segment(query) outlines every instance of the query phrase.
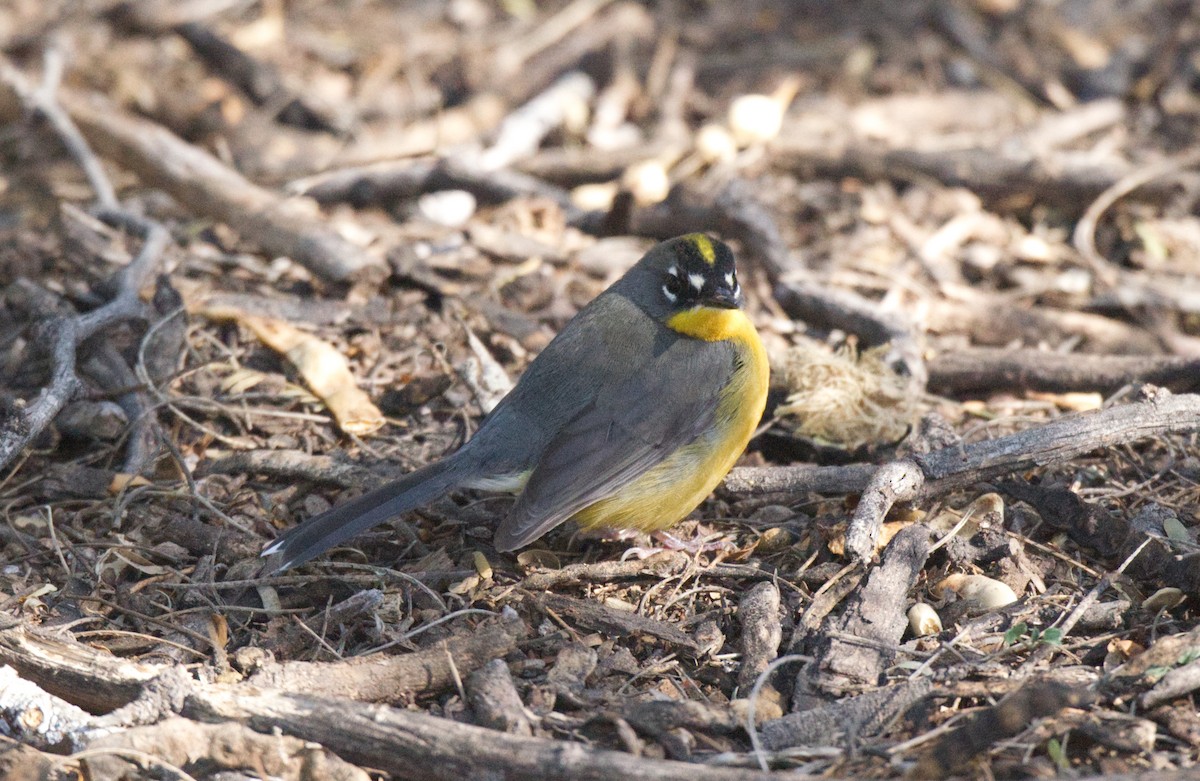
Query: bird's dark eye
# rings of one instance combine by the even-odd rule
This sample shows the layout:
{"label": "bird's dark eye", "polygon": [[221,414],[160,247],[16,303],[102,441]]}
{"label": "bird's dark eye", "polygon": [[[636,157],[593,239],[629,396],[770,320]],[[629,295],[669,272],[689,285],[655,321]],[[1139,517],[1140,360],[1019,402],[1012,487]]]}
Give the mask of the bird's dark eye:
{"label": "bird's dark eye", "polygon": [[678,298],[684,291],[684,283],[682,279],[674,275],[667,274],[665,278],[664,289],[672,298]]}

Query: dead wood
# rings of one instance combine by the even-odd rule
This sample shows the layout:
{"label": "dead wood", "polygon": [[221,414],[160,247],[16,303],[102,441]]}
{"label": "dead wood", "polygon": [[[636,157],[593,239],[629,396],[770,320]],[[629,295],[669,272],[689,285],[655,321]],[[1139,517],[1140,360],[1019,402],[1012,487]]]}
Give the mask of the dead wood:
{"label": "dead wood", "polygon": [[[48,343],[54,366],[50,383],[23,413],[15,412],[10,420],[0,421],[0,469],[4,468],[42,432],[69,401],[80,392],[82,385],[76,369],[81,346],[94,335],[118,322],[134,319],[155,321],[154,311],[140,300],[140,290],[162,262],[170,237],[164,226],[125,211],[117,201],[114,187],[74,122],[61,107],[57,90],[63,62],[54,49],[47,53],[45,82],[40,89],[33,89],[22,74],[0,56],[0,114],[14,105],[46,119],[85,174],[93,191],[99,216],[110,224],[131,231],[144,240],[139,253],[104,285],[107,302],[87,313],[72,316],[64,314],[41,324],[40,342]],[[148,463],[153,421],[127,367],[121,357],[109,354],[106,365],[124,370],[113,379],[125,389],[120,398],[132,425],[126,463],[131,470],[139,471]]]}
{"label": "dead wood", "polygon": [[61,698],[92,713],[106,713],[132,702],[147,684],[159,674],[159,668],[104,655],[79,643],[58,638],[46,631],[17,625],[0,630],[0,661],[14,668],[24,678],[35,683],[48,693]]}
{"label": "dead wood", "polygon": [[296,451],[273,450],[235,452],[220,456],[204,463],[197,476],[213,474],[257,474],[289,480],[297,479],[336,485],[345,488],[358,487],[368,489],[379,486],[394,478],[379,475],[365,468],[331,456],[322,456]]}
{"label": "dead wood", "polygon": [[185,142],[158,125],[129,116],[93,99],[65,94],[64,103],[84,133],[98,150],[154,186],[160,187],[193,212],[226,222],[246,240],[270,254],[287,256],[322,278],[337,282],[348,281],[380,266],[378,259],[332,232],[312,206],[294,199],[286,199],[251,182],[204,151]]}
{"label": "dead wood", "polygon": [[495,138],[479,158],[479,163],[485,171],[505,168],[535,152],[545,137],[568,120],[570,113],[591,99],[595,91],[595,82],[589,75],[577,70],[572,70],[560,76],[551,84],[507,115],[496,130]]}
{"label": "dead wood", "polygon": [[[198,311],[207,308],[239,311],[250,315],[283,320],[296,324],[307,324],[315,326],[339,324],[350,321],[367,325],[381,325],[392,321],[396,315],[385,299],[375,298],[363,303],[310,296],[303,297],[280,295],[265,296],[240,293],[211,292],[203,295],[199,294],[186,296],[189,310]],[[188,280],[180,280],[179,284],[183,289]]]}
{"label": "dead wood", "polygon": [[659,159],[679,154],[680,141],[666,138],[656,138],[634,146],[602,150],[572,147],[543,149],[516,164],[515,168],[540,180],[567,187],[594,182],[601,182],[619,178],[623,172],[636,163],[650,159]]}
{"label": "dead wood", "polygon": [[209,26],[198,21],[187,21],[175,27],[174,31],[185,40],[212,71],[241,90],[257,105],[272,108],[278,121],[305,129],[332,132],[338,130],[325,112],[318,109],[303,95],[289,89],[276,69],[245,52]]}
{"label": "dead wood", "polygon": [[1146,715],[1153,720],[1172,737],[1181,741],[1185,744],[1194,747],[1200,744],[1200,717],[1190,705],[1182,703],[1160,706],[1147,712]]}
{"label": "dead wood", "polygon": [[321,778],[331,781],[369,781],[369,774],[308,741],[285,735],[263,734],[238,723],[204,724],[177,716],[164,719],[156,724],[129,729],[89,741],[84,758],[78,761],[92,779],[114,779],[126,777],[145,777],[165,766],[194,772],[240,771],[293,781]]}
{"label": "dead wood", "polygon": [[852,593],[841,616],[826,623],[827,633],[818,642],[812,654],[818,662],[801,675],[813,676],[815,684],[828,691],[843,692],[874,683],[895,661],[900,640],[908,626],[906,611],[909,590],[914,586],[929,555],[929,532],[920,525],[913,525],[899,532],[881,554],[879,566],[871,570],[856,591]]}
{"label": "dead wood", "polygon": [[[130,424],[127,431],[127,447],[122,469],[129,474],[139,474],[148,467],[156,454],[158,431],[154,425],[155,419],[148,396],[141,388],[142,384],[135,370],[130,367],[111,342],[93,340],[84,347],[85,355],[79,363],[80,370],[102,390],[115,394],[117,402]],[[151,328],[162,321],[157,319],[149,324]]]}
{"label": "dead wood", "polygon": [[444,110],[434,117],[409,124],[402,128],[391,127],[381,130],[377,128],[360,133],[328,164],[303,154],[303,147],[290,163],[288,176],[315,175],[329,167],[344,167],[363,166],[391,160],[435,154],[450,146],[477,142],[481,136],[493,130],[503,117],[506,109],[506,101],[493,92],[478,92],[463,104]]}
{"label": "dead wood", "polygon": [[1167,702],[1190,694],[1200,688],[1200,661],[1193,660],[1187,664],[1170,670],[1164,674],[1162,678],[1153,688],[1142,695],[1140,700],[1143,708],[1150,709]]}
{"label": "dead wood", "polygon": [[72,158],[82,170],[92,190],[98,208],[102,210],[118,210],[119,206],[115,190],[108,176],[74,121],[61,107],[60,83],[65,66],[62,53],[52,46],[44,53],[43,62],[46,71],[43,75],[43,83],[36,90],[21,72],[16,69],[7,58],[0,57],[0,115],[7,122],[14,122],[20,119],[23,112],[33,116],[41,116],[51,127]]}
{"label": "dead wood", "polygon": [[56,769],[55,758],[47,755],[23,743],[18,742],[6,736],[0,735],[0,776],[8,781],[56,781],[67,778],[66,774]]}
{"label": "dead wood", "polygon": [[510,100],[523,102],[546,90],[551,81],[565,71],[575,67],[580,60],[614,46],[624,46],[652,38],[655,28],[653,20],[640,5],[625,3],[614,3],[610,0],[588,0],[564,8],[516,40],[506,40],[492,61],[485,79],[490,86],[508,96]]}
{"label": "dead wood", "polygon": [[918,492],[918,497],[925,498],[978,481],[995,479],[1001,475],[1063,461],[1091,451],[1168,434],[1178,434],[1197,430],[1200,426],[1200,396],[1192,394],[1175,395],[1150,388],[1141,400],[1093,412],[1071,415],[1019,433],[956,448],[949,448],[912,456],[925,478],[925,484]]}
{"label": "dead wood", "polygon": [[13,667],[4,664],[0,669],[0,732],[18,739],[27,745],[42,751],[60,752],[73,750],[79,747],[82,734],[90,724],[91,716],[84,710],[43,690],[36,685],[20,677]]}
{"label": "dead wood", "polygon": [[[912,149],[881,149],[852,143],[833,151],[782,141],[774,145],[771,152],[775,164],[803,176],[853,177],[862,179],[906,182],[934,180],[948,187],[962,187],[993,203],[1006,203],[1023,209],[1034,203],[1048,203],[1078,216],[1094,199],[1134,170],[1126,161],[1082,162],[1067,155],[1016,153],[998,153],[996,149],[951,149],[936,151]],[[1158,180],[1137,190],[1138,199],[1152,203],[1163,203],[1180,192],[1179,181]]]}
{"label": "dead wood", "polygon": [[493,659],[471,674],[466,680],[466,692],[477,724],[482,727],[527,737],[532,735],[532,726],[507,664],[502,659]]}
{"label": "dead wood", "polygon": [[[322,278],[341,283],[380,266],[380,261],[325,227],[315,209],[297,200],[286,199],[251,182],[204,151],[188,143],[154,123],[128,115],[95,96],[81,96],[64,89],[58,98],[91,146],[154,186],[160,187],[193,212],[226,222],[246,239],[268,253],[290,257]],[[11,122],[19,116],[19,98],[6,78],[0,94],[0,119]]]}
{"label": "dead wood", "polygon": [[1037,719],[1053,715],[1067,707],[1076,707],[1091,701],[1089,693],[1052,681],[1029,682],[996,705],[972,716],[965,725],[942,736],[923,753],[910,775],[915,779],[940,779],[954,774],[979,754],[1003,739],[1017,735]]}
{"label": "dead wood", "polygon": [[604,561],[571,565],[555,570],[527,575],[521,582],[521,586],[528,591],[540,591],[568,585],[576,585],[584,583],[602,583],[644,577],[660,579],[681,573],[688,567],[690,560],[685,553],[678,551],[667,551],[642,559],[633,558],[623,561]]}
{"label": "dead wood", "polygon": [[550,593],[531,596],[537,607],[574,620],[591,629],[627,636],[649,636],[694,653],[699,650],[695,640],[672,624],[635,613],[630,613],[610,608],[593,602]]}
{"label": "dead wood", "polygon": [[579,210],[572,202],[569,193],[530,175],[504,168],[492,169],[465,160],[442,158],[443,159],[391,161],[335,170],[291,182],[286,186],[287,192],[312,198],[321,204],[350,203],[358,207],[371,206],[386,207],[436,190],[459,189],[469,191],[482,204],[502,203],[523,196],[544,198],[559,205],[570,219],[578,218]]}
{"label": "dead wood", "polygon": [[349,597],[331,605],[319,614],[303,620],[297,625],[285,626],[274,641],[270,645],[270,649],[273,653],[287,657],[300,652],[311,646],[314,636],[319,637],[330,628],[354,621],[360,617],[374,613],[384,603],[384,593],[378,589],[367,589],[356,592]]}
{"label": "dead wood", "polygon": [[683,728],[707,733],[730,734],[742,729],[744,725],[734,713],[733,709],[699,701],[650,700],[627,702],[621,710],[622,717],[639,730],[652,734]]}
{"label": "dead wood", "polygon": [[50,345],[55,367],[50,384],[29,407],[0,425],[0,468],[6,466],[38,435],[44,430],[63,407],[80,390],[80,380],[76,372],[79,345],[88,338],[117,322],[133,319],[149,320],[148,309],[138,296],[139,288],[159,263],[169,238],[165,230],[157,225],[148,226],[142,248],[123,276],[119,293],[107,303],[92,311],[71,317],[56,318],[41,326],[41,342]]}
{"label": "dead wood", "polygon": [[[742,663],[738,673],[738,686],[741,691],[748,692],[758,677],[776,657],[782,637],[782,625],[780,615],[780,594],[777,586],[769,581],[753,585],[739,601],[738,612],[742,630]],[[767,683],[759,696],[773,697],[767,689]],[[778,691],[773,696],[778,699]]]}
{"label": "dead wood", "polygon": [[289,735],[319,743],[356,764],[381,769],[399,779],[460,781],[486,774],[496,774],[511,781],[626,781],[630,777],[662,781],[768,781],[770,774],[637,757],[621,752],[592,749],[577,743],[515,736],[389,707],[273,693],[251,694],[238,689],[208,687],[190,696],[183,714],[196,719],[225,719],[243,722],[260,731],[280,730]]}
{"label": "dead wood", "polygon": [[1067,354],[1030,349],[1009,350],[990,348],[973,348],[938,354],[929,364],[929,390],[934,393],[958,397],[983,393],[1017,392],[1031,390],[1059,393],[1089,391],[1109,394],[1131,383],[1148,383],[1164,387],[1176,393],[1193,392],[1200,388],[1200,360],[1173,356]]}
{"label": "dead wood", "polygon": [[924,482],[924,477],[909,460],[903,460],[882,465],[871,478],[863,490],[845,537],[845,550],[853,557],[866,561],[873,559],[883,519],[895,503],[913,501]]}
{"label": "dead wood", "polygon": [[410,701],[416,696],[436,693],[475,671],[490,660],[503,657],[514,649],[518,640],[524,637],[525,627],[517,621],[502,621],[447,639],[416,653],[397,655],[373,655],[336,663],[295,661],[262,665],[248,680],[252,685],[285,691],[303,691],[317,697],[340,697],[359,701],[396,703]]}
{"label": "dead wood", "polygon": [[1044,343],[1055,345],[1082,337],[1079,349],[1088,353],[1130,355],[1151,355],[1164,352],[1159,338],[1143,329],[1117,320],[1088,312],[1071,311],[1041,306],[1030,306],[996,296],[978,295],[969,303],[943,300],[930,301],[925,313],[925,325],[933,333],[964,333],[973,344],[987,346],[1007,346],[1015,341],[1027,346],[1034,346]]}
{"label": "dead wood", "polygon": [[760,728],[760,734],[764,747],[776,751],[797,746],[832,746],[850,748],[877,736],[912,706],[930,695],[934,690],[933,682],[927,678],[919,678],[912,681],[845,698],[840,701],[804,710],[798,710],[780,718],[765,722]]}
{"label": "dead wood", "polygon": [[[859,505],[846,538],[864,541],[857,547],[861,556],[873,555],[873,543],[884,516],[895,501],[923,501],[975,483],[996,479],[1004,475],[1067,460],[1091,451],[1171,433],[1183,433],[1200,429],[1200,396],[1190,394],[1172,395],[1167,391],[1157,391],[1144,400],[1087,413],[1067,416],[1043,425],[992,440],[936,450],[893,463],[881,478],[877,500]],[[866,492],[875,478],[876,469],[847,472],[841,467],[816,468],[805,466],[734,470],[724,488],[733,494],[815,491],[814,486],[845,485],[851,475],[863,480],[854,492]],[[889,486],[889,477],[895,472],[903,485]]]}
{"label": "dead wood", "polygon": [[841,466],[798,465],[783,467],[738,467],[733,469],[723,483],[722,490],[734,496],[761,496],[773,494],[801,494],[805,493],[836,494],[861,493],[879,467],[871,464],[849,464]]}

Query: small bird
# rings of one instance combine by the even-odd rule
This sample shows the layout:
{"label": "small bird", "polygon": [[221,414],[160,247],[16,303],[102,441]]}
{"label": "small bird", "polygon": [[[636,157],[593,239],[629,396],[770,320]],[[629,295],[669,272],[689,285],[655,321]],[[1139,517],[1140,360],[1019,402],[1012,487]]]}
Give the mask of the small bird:
{"label": "small bird", "polygon": [[267,570],[277,572],[308,560],[366,530],[457,489],[522,491],[495,534],[495,547],[502,552],[521,548],[571,518],[582,527],[661,531],[677,523],[702,502],[729,471],[752,436],[765,408],[769,376],[768,360],[757,331],[745,313],[733,255],[727,244],[696,232],[655,245],[629,271],[576,314],[538,356],[465,445],[450,456],[308,520],[268,545],[261,555],[276,557]]}

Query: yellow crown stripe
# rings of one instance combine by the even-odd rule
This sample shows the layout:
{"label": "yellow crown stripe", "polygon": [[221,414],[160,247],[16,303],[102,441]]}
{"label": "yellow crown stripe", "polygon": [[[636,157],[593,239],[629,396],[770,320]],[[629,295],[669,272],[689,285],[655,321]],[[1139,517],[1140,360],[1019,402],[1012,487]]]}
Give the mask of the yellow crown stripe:
{"label": "yellow crown stripe", "polygon": [[715,250],[711,241],[704,233],[694,233],[683,237],[695,247],[707,264],[711,265],[715,265]]}

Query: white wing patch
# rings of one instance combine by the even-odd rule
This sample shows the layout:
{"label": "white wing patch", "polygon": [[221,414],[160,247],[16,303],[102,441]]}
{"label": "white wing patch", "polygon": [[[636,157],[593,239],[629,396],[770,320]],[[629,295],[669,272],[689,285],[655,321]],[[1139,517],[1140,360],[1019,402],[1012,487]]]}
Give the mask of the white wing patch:
{"label": "white wing patch", "polygon": [[677,301],[677,296],[670,291],[665,284],[661,288],[664,295],[669,302],[673,304]]}
{"label": "white wing patch", "polygon": [[705,281],[705,277],[701,274],[689,274],[688,279],[691,286],[698,292],[702,291]]}
{"label": "white wing patch", "polygon": [[678,268],[676,265],[672,265],[667,269],[667,273],[678,278],[680,273]]}
{"label": "white wing patch", "polygon": [[726,273],[724,278],[729,289],[735,289],[734,276],[731,271],[730,273]]}

